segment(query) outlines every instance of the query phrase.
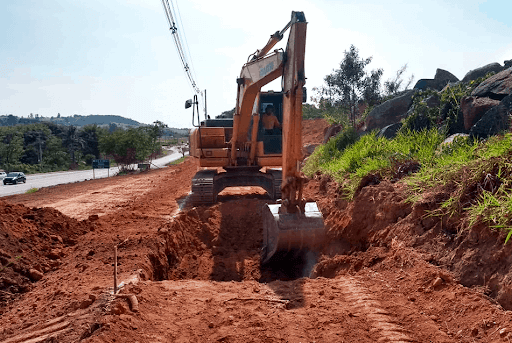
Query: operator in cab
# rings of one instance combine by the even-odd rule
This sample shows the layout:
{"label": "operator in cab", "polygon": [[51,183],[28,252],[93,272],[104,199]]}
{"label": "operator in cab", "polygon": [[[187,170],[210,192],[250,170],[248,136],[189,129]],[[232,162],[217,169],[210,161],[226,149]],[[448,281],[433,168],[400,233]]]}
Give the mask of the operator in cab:
{"label": "operator in cab", "polygon": [[273,105],[267,105],[265,109],[265,112],[262,117],[262,120],[265,131],[265,134],[277,134],[280,132],[276,132],[276,128],[277,128],[281,129],[282,127],[277,118],[274,114],[274,109]]}

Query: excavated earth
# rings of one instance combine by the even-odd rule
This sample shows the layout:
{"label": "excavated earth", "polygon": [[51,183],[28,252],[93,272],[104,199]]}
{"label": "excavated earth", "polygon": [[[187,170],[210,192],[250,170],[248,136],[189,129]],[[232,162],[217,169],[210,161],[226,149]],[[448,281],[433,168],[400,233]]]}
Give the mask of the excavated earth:
{"label": "excavated earth", "polygon": [[[353,202],[348,202],[341,197],[337,183],[320,174],[309,181],[305,190],[307,200],[317,202],[324,216],[328,238],[318,251],[296,252],[276,255],[268,265],[260,266],[259,259],[262,229],[261,207],[270,201],[262,189],[249,187],[231,188],[221,192],[217,205],[192,208],[187,202],[191,179],[198,169],[190,157],[181,164],[143,173],[45,188],[35,193],[5,197],[0,200],[0,341],[12,343],[31,342],[421,342],[510,342],[512,325],[511,245],[504,245],[504,234],[482,226],[464,230],[464,218],[447,219],[426,216],[446,194],[430,192],[414,206],[406,202],[402,183],[383,182],[362,188]],[[304,142],[320,143],[326,123],[322,119],[304,122]],[[118,255],[117,278],[121,295],[113,296],[114,245]]]}

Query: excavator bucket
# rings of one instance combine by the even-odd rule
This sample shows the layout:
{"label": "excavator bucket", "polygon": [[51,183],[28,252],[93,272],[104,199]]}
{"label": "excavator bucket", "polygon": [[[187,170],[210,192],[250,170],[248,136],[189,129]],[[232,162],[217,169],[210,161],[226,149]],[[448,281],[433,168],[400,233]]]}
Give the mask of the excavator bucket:
{"label": "excavator bucket", "polygon": [[325,229],[322,214],[319,210],[315,202],[309,202],[305,204],[305,209],[304,213],[279,213],[280,205],[265,205],[263,209],[263,244],[261,258],[261,263],[263,264],[269,261],[272,256],[278,251],[302,250],[315,248],[325,240]]}

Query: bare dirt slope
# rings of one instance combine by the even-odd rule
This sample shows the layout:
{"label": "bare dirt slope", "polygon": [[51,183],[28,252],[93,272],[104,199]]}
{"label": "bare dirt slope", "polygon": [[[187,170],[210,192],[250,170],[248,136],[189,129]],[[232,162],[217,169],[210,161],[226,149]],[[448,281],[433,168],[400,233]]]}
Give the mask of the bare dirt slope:
{"label": "bare dirt slope", "polygon": [[[34,193],[3,198],[0,204],[0,342],[392,342],[509,342],[512,316],[507,310],[506,279],[492,285],[502,291],[489,291],[489,279],[499,268],[490,264],[507,265],[508,250],[499,250],[503,243],[499,234],[484,234],[482,229],[452,238],[449,223],[428,222],[421,214],[429,204],[413,207],[404,203],[400,184],[383,183],[365,188],[351,204],[339,198],[336,184],[321,175],[308,183],[304,196],[318,202],[325,219],[329,240],[320,251],[277,256],[268,266],[259,266],[259,248],[262,226],[259,213],[264,203],[269,201],[261,190],[248,187],[223,191],[220,203],[209,207],[183,208],[197,166],[189,159],[182,164],[145,173],[47,188]],[[114,245],[118,245],[118,276],[122,294],[134,294],[138,303],[112,295]],[[475,257],[479,248],[496,248],[502,259],[469,259],[469,248]],[[483,282],[467,282],[472,269],[476,275],[488,272]]]}

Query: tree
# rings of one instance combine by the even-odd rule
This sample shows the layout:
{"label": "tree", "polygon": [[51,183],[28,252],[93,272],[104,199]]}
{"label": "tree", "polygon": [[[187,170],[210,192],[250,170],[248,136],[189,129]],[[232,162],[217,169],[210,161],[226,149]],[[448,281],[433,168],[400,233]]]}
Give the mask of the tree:
{"label": "tree", "polygon": [[0,156],[1,162],[5,169],[9,171],[14,165],[18,164],[20,159],[24,152],[23,147],[23,136],[16,131],[12,130],[6,132],[0,136]]}
{"label": "tree", "polygon": [[38,164],[42,162],[43,157],[43,153],[46,147],[45,146],[49,129],[40,125],[28,125],[24,126],[27,130],[24,134],[24,139],[25,155],[21,159],[21,163],[32,164]]}
{"label": "tree", "polygon": [[145,162],[156,149],[160,146],[158,142],[158,128],[154,126],[131,128],[127,130],[118,129],[110,133],[106,131],[101,133],[99,137],[99,148],[101,152],[113,158],[120,165],[122,170],[128,170],[132,164]]}
{"label": "tree", "polygon": [[66,134],[63,140],[63,144],[67,149],[71,157],[72,163],[75,163],[75,152],[80,151],[84,148],[85,144],[84,139],[80,136],[78,131],[75,126],[69,126],[66,132]]}
{"label": "tree", "polygon": [[407,64],[404,64],[396,73],[395,77],[393,79],[389,79],[384,82],[384,92],[386,96],[393,96],[400,92],[403,89],[408,89],[410,85],[411,85],[414,78],[414,74],[412,75],[411,76],[403,88],[402,87],[403,80],[402,77],[407,68]]}
{"label": "tree", "polygon": [[99,158],[99,152],[98,139],[100,131],[106,131],[106,129],[98,127],[95,123],[92,125],[88,125],[83,127],[79,132],[80,137],[84,140],[84,147],[81,151],[86,155],[93,155],[97,158]]}
{"label": "tree", "polygon": [[352,44],[349,50],[344,52],[344,57],[340,64],[340,68],[335,70],[324,78],[325,86],[315,90],[320,94],[316,100],[319,106],[328,102],[331,107],[342,108],[350,114],[350,120],[355,126],[355,120],[358,110],[358,103],[362,101],[366,102],[371,105],[379,101],[381,96],[380,87],[380,82],[383,71],[382,69],[372,70],[369,74],[365,70],[366,66],[372,61],[372,57],[365,59],[359,57],[358,49]]}
{"label": "tree", "polygon": [[235,108],[232,109],[227,111],[222,112],[220,115],[216,116],[216,118],[233,118],[235,110]]}
{"label": "tree", "polygon": [[150,159],[156,155],[156,153],[161,153],[161,145],[159,140],[163,135],[165,130],[168,126],[162,122],[157,120],[153,124],[152,126],[146,127],[147,132],[149,137],[148,147],[151,149],[149,157]]}
{"label": "tree", "polygon": [[18,124],[18,117],[15,116],[11,114],[8,114],[6,122],[7,126],[16,126],[14,125]]}
{"label": "tree", "polygon": [[309,119],[322,118],[323,114],[320,108],[316,107],[315,105],[304,103],[302,106],[302,111],[304,120],[305,119]]}
{"label": "tree", "polygon": [[69,165],[69,156],[66,152],[66,149],[62,145],[62,139],[58,137],[51,135],[46,142],[46,152],[43,158],[43,163],[48,166],[53,166],[53,169],[68,169]]}

